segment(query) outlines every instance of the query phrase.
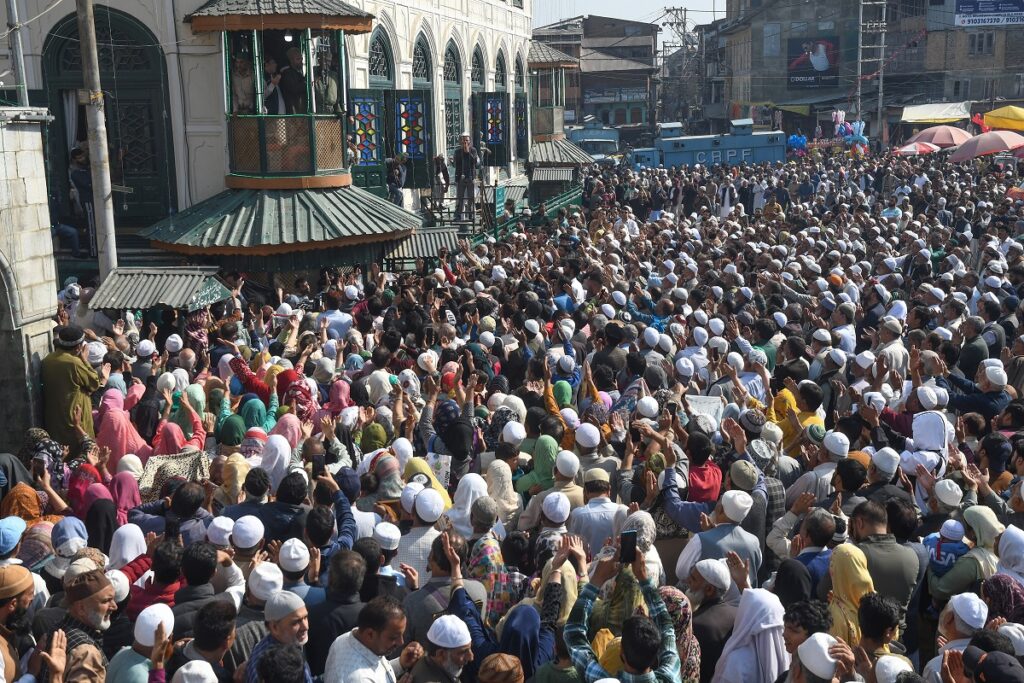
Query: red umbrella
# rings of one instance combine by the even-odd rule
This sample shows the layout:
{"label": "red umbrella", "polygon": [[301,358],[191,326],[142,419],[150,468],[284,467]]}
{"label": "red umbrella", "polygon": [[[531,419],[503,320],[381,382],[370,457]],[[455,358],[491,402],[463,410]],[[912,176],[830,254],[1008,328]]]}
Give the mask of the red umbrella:
{"label": "red umbrella", "polygon": [[930,154],[940,150],[940,146],[928,142],[916,141],[908,144],[896,150],[896,154],[903,156],[913,156]]}
{"label": "red umbrella", "polygon": [[941,148],[945,148],[959,146],[971,138],[971,134],[964,130],[953,126],[943,125],[939,125],[922,130],[913,136],[907,141],[908,143],[921,142],[927,142],[936,145]]}
{"label": "red umbrella", "polygon": [[1017,149],[1024,146],[1024,136],[1010,131],[1000,130],[981,134],[968,140],[957,148],[950,156],[950,161],[955,163],[965,161],[979,157]]}

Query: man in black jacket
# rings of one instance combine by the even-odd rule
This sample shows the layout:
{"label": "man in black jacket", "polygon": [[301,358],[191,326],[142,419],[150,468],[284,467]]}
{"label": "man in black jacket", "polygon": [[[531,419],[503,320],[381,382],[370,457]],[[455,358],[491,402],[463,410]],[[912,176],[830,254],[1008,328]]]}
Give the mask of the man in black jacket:
{"label": "man in black jacket", "polygon": [[460,138],[460,145],[454,154],[455,178],[457,189],[456,220],[471,220],[474,212],[474,182],[479,161],[477,150],[471,144],[469,133],[463,133]]}
{"label": "man in black jacket", "polygon": [[313,676],[323,675],[330,647],[338,637],[352,630],[357,624],[358,616],[364,605],[360,598],[360,592],[367,570],[367,566],[362,554],[349,550],[340,550],[331,557],[327,600],[309,609],[309,623],[317,626],[310,629],[308,642],[306,648],[307,661]]}

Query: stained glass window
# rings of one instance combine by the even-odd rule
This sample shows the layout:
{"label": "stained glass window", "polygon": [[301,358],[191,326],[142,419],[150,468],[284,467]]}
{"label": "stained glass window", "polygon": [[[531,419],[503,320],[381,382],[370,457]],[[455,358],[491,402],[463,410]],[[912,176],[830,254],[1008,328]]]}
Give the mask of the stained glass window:
{"label": "stained glass window", "polygon": [[390,54],[385,37],[379,31],[373,35],[370,43],[369,54],[369,74],[371,78],[389,81],[392,80],[392,72]]}
{"label": "stained glass window", "polygon": [[484,70],[482,53],[479,48],[474,50],[472,58],[471,75],[471,79],[474,84],[480,85],[484,85]]}
{"label": "stained glass window", "polygon": [[432,80],[430,55],[428,46],[422,36],[417,41],[414,49],[413,58],[413,79],[420,80],[428,81]]}
{"label": "stained glass window", "polygon": [[504,90],[507,86],[507,72],[505,58],[503,53],[499,52],[496,60],[495,69],[495,90]]}
{"label": "stained glass window", "polygon": [[407,155],[412,159],[424,159],[426,155],[425,128],[425,103],[422,97],[397,97],[397,122],[399,130],[398,143],[398,151]]}
{"label": "stained glass window", "polygon": [[461,67],[458,54],[454,46],[449,45],[445,53],[445,57],[443,73],[444,81],[448,83],[461,83]]}
{"label": "stained glass window", "polygon": [[356,97],[353,99],[354,109],[356,147],[358,151],[358,165],[372,165],[380,162],[381,157],[379,149],[380,134],[378,126],[379,113],[377,100],[373,98]]}
{"label": "stained glass window", "polygon": [[523,65],[521,59],[517,59],[515,66],[515,87],[520,90],[525,90],[525,85]]}

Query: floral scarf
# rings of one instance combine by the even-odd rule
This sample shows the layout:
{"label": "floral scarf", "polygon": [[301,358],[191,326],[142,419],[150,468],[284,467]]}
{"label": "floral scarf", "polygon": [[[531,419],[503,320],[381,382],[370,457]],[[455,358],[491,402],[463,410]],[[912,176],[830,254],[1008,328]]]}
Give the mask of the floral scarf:
{"label": "floral scarf", "polygon": [[698,683],[700,675],[700,645],[692,631],[692,610],[689,601],[683,592],[673,586],[661,586],[659,593],[674,624],[678,656],[680,661],[680,680],[684,683]]}

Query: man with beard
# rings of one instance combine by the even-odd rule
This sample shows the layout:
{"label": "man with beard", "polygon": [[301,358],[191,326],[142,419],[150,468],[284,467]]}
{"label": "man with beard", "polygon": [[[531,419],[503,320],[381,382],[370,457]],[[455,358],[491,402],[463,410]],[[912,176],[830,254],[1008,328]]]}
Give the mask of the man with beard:
{"label": "man with beard", "polygon": [[455,615],[445,615],[435,619],[427,635],[428,644],[426,656],[421,658],[411,670],[412,683],[457,683],[465,666],[473,661],[472,642],[470,632],[464,621]]}
{"label": "man with beard", "polygon": [[700,644],[701,654],[701,681],[710,680],[723,649],[732,632],[737,612],[736,605],[724,602],[723,597],[733,583],[725,560],[717,559],[706,559],[697,562],[688,574],[685,593],[693,611],[692,626],[694,635]]}
{"label": "man with beard", "polygon": [[[264,612],[269,632],[254,648],[247,662],[245,676],[245,683],[259,683],[259,661],[271,647],[279,645],[295,645],[301,648],[307,643],[309,635],[309,624],[308,613],[303,599],[291,591],[281,590],[274,594],[267,600]],[[308,665],[303,658],[303,666],[305,683],[312,683],[312,676]]]}
{"label": "man with beard", "polygon": [[[114,587],[101,570],[92,570],[79,575],[65,585],[65,600],[68,605],[68,613],[59,626],[65,633],[67,640],[67,661],[62,681],[104,683],[108,663],[101,646],[102,633],[110,627],[111,617],[117,608]],[[39,679],[46,681],[50,680],[49,666],[45,666]]]}
{"label": "man with beard", "polygon": [[[33,602],[34,592],[32,574],[22,566],[16,565],[0,566],[0,667],[0,680],[9,681],[18,680],[23,673],[20,666],[19,640],[29,631],[25,619],[29,605]],[[38,661],[33,672],[29,673],[38,674]]]}

